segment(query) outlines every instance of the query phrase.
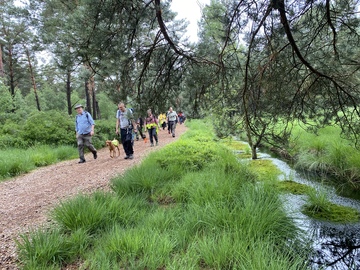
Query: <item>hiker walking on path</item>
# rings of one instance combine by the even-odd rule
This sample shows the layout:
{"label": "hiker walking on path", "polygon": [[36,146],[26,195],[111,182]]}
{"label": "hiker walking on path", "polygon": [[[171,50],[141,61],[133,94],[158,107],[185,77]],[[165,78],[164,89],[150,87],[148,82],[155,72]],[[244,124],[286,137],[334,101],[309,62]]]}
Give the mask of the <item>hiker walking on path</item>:
{"label": "hiker walking on path", "polygon": [[147,135],[143,134],[143,130],[144,122],[143,118],[140,116],[137,120],[137,128],[136,139],[138,142],[139,138],[139,134],[143,140],[144,138],[145,140],[146,136]]}
{"label": "hiker walking on path", "polygon": [[176,124],[178,121],[178,116],[175,110],[174,112],[172,107],[170,107],[167,115],[167,119],[169,127],[169,134],[171,133],[173,138],[174,136],[175,138],[175,132]]}
{"label": "hiker walking on path", "polygon": [[166,117],[165,113],[162,113],[160,114],[158,120],[159,118],[159,123],[163,130],[165,130],[166,126]]}
{"label": "hiker walking on path", "polygon": [[133,146],[133,131],[135,132],[137,131],[135,122],[132,110],[126,108],[125,104],[121,101],[118,105],[118,110],[116,116],[117,120],[116,121],[116,134],[120,134],[121,135],[121,139],[124,151],[126,155],[123,159],[133,159],[133,153],[134,155]]}
{"label": "hiker walking on path", "polygon": [[77,113],[75,120],[75,126],[78,149],[80,161],[77,163],[85,163],[86,161],[84,155],[84,146],[86,146],[93,154],[94,159],[97,159],[97,151],[93,145],[92,142],[92,137],[94,134],[94,128],[95,124],[93,119],[90,113],[84,110],[83,105],[79,104],[75,106],[75,111],[76,109]]}
{"label": "hiker walking on path", "polygon": [[145,128],[148,132],[150,141],[150,146],[152,147],[154,146],[154,142],[153,139],[155,139],[156,143],[156,147],[158,144],[158,135],[159,124],[158,120],[152,113],[151,109],[150,108],[147,112],[147,116],[145,119]]}

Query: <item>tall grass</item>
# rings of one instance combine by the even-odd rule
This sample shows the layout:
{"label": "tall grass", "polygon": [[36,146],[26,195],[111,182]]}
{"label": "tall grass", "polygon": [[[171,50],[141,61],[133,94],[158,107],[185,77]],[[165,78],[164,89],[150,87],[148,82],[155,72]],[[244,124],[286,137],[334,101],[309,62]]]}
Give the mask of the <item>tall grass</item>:
{"label": "tall grass", "polygon": [[32,231],[27,235],[21,235],[21,240],[17,242],[19,249],[19,256],[22,260],[23,265],[22,269],[60,269],[61,265],[65,262],[73,261],[79,256],[83,255],[89,247],[91,240],[86,230],[81,229],[72,231],[70,234],[64,234],[63,231],[56,228],[50,230],[43,228],[36,231]]}
{"label": "tall grass", "polygon": [[50,165],[60,161],[69,159],[77,157],[77,151],[74,147],[68,146],[53,147],[49,146],[39,146],[26,149],[22,149],[12,148],[0,150],[0,181],[9,178],[28,172],[38,167]]}
{"label": "tall grass", "polygon": [[137,196],[118,198],[108,193],[98,192],[92,195],[79,195],[73,199],[63,202],[52,211],[51,216],[61,227],[65,231],[71,231],[80,229],[84,229],[91,234],[97,233],[107,228],[111,227],[114,223],[121,224],[125,227],[137,223],[140,218],[151,208],[142,197]]}
{"label": "tall grass", "polygon": [[318,134],[309,133],[298,127],[295,128],[293,134],[293,138],[298,138],[294,142],[295,147],[292,154],[296,157],[295,167],[301,169],[327,175],[331,177],[340,187],[343,186],[346,188],[350,186],[356,190],[360,190],[360,151],[353,146],[352,142],[342,138],[340,134],[340,128],[331,126],[319,130]]}
{"label": "tall grass", "polygon": [[[295,226],[291,218],[286,215],[275,189],[266,184],[259,184],[251,168],[238,162],[236,157],[226,148],[215,142],[201,123],[192,122],[193,126],[187,134],[178,141],[148,156],[144,162],[111,181],[112,193],[96,193],[92,195],[80,195],[76,198],[62,203],[54,210],[53,215],[57,228],[51,229],[49,233],[56,232],[56,236],[50,242],[78,231],[87,232],[86,252],[77,253],[83,269],[229,269],[306,269],[304,248],[295,241],[301,233]],[[20,258],[25,267],[39,260],[33,255],[32,249],[50,249],[44,253],[54,254],[52,247],[38,245],[30,237],[28,242],[35,244],[29,249],[24,248],[24,242],[19,244]],[[53,266],[71,264],[74,260],[73,254],[66,252],[55,260],[39,261],[39,265]],[[63,244],[57,247],[63,251]]]}

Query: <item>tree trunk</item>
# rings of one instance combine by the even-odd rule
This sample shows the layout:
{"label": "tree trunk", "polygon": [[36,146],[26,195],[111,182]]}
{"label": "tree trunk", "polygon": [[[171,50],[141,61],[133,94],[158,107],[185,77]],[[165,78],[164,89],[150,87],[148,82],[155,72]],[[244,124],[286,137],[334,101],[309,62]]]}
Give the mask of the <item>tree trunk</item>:
{"label": "tree trunk", "polygon": [[86,106],[85,106],[87,111],[91,112],[91,97],[89,89],[89,81],[86,77],[85,80],[85,92],[86,102]]}
{"label": "tree trunk", "polygon": [[0,77],[5,77],[4,67],[3,67],[2,48],[3,47],[0,43]]}
{"label": "tree trunk", "polygon": [[258,148],[254,145],[252,145],[251,148],[252,158],[253,160],[257,159],[257,153],[256,148]]}
{"label": "tree trunk", "polygon": [[28,49],[24,46],[24,47],[27,57],[29,69],[31,80],[34,92],[35,98],[36,103],[38,111],[41,111],[39,99],[38,97],[36,84],[32,66],[30,57],[30,53]]}
{"label": "tree trunk", "polygon": [[97,119],[101,119],[101,114],[98,102],[96,99],[95,106],[97,114]]}
{"label": "tree trunk", "polygon": [[92,115],[93,119],[96,120],[97,118],[96,103],[95,86],[95,80],[93,74],[90,78],[89,82],[90,84],[91,93],[92,101],[92,110],[93,108]]}
{"label": "tree trunk", "polygon": [[9,72],[10,90],[11,95],[14,99],[15,95],[15,80],[14,76],[15,76],[14,72],[13,61],[13,57],[12,48],[10,47],[8,51],[9,67]]}
{"label": "tree trunk", "polygon": [[252,157],[253,161],[255,159],[257,159],[257,155],[256,148],[257,148],[256,144],[253,143],[253,140],[251,134],[252,134],[250,129],[250,125],[247,114],[245,114],[244,117],[244,124],[246,132],[248,142],[251,149]]}
{"label": "tree trunk", "polygon": [[66,97],[67,101],[68,113],[70,115],[72,115],[72,111],[71,96],[71,72],[69,69],[67,72],[66,90]]}
{"label": "tree trunk", "polygon": [[257,159],[257,156],[256,149],[259,144],[261,140],[261,136],[256,143],[254,143],[252,137],[250,113],[248,109],[249,107],[250,101],[249,103],[250,88],[249,83],[250,77],[249,73],[251,56],[251,49],[254,43],[255,38],[260,29],[263,25],[265,21],[265,20],[270,13],[272,9],[271,5],[270,4],[262,20],[258,26],[252,34],[249,44],[247,54],[246,64],[245,68],[244,89],[241,99],[244,110],[244,120],[243,122],[245,127],[248,140],[248,142],[252,150],[252,159]]}

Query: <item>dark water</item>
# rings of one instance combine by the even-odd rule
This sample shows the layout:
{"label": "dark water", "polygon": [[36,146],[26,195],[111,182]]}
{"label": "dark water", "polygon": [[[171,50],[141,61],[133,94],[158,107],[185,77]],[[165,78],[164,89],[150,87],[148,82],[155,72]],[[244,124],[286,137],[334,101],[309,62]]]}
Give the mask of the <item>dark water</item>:
{"label": "dark water", "polygon": [[[305,231],[305,241],[311,241],[314,252],[310,260],[312,269],[341,270],[360,270],[360,222],[348,224],[341,224],[316,220],[312,219],[301,213],[300,209],[306,201],[306,195],[298,195],[288,194],[282,196],[287,211],[294,219],[296,223],[301,229]],[[360,201],[344,197],[338,196],[333,187],[325,186],[318,182],[304,177],[291,168],[286,163],[267,154],[259,154],[259,158],[271,160],[281,170],[282,174],[280,180],[290,180],[310,186],[316,189],[326,190],[327,198],[333,203],[354,208],[360,212]]]}

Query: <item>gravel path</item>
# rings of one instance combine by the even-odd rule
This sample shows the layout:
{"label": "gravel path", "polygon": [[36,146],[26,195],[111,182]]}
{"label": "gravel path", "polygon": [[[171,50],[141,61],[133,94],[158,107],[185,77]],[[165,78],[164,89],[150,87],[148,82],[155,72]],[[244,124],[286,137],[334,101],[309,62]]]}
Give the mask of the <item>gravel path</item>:
{"label": "gravel path", "polygon": [[0,183],[0,270],[10,270],[19,269],[17,266],[17,258],[15,241],[18,237],[20,233],[25,233],[32,229],[45,225],[51,222],[48,216],[48,212],[61,201],[80,193],[90,193],[100,189],[109,190],[109,180],[118,175],[124,173],[125,170],[139,163],[149,152],[154,151],[177,139],[187,128],[183,125],[177,125],[175,138],[168,134],[167,130],[159,130],[159,146],[151,147],[149,142],[145,143],[141,140],[134,143],[134,160],[124,160],[124,152],[120,145],[121,152],[120,157],[112,159],[109,156],[109,150],[105,148],[98,150],[98,158],[94,160],[91,153],[85,155],[87,162],[83,164],[78,164],[78,159],[62,162],[35,170],[27,174]]}

